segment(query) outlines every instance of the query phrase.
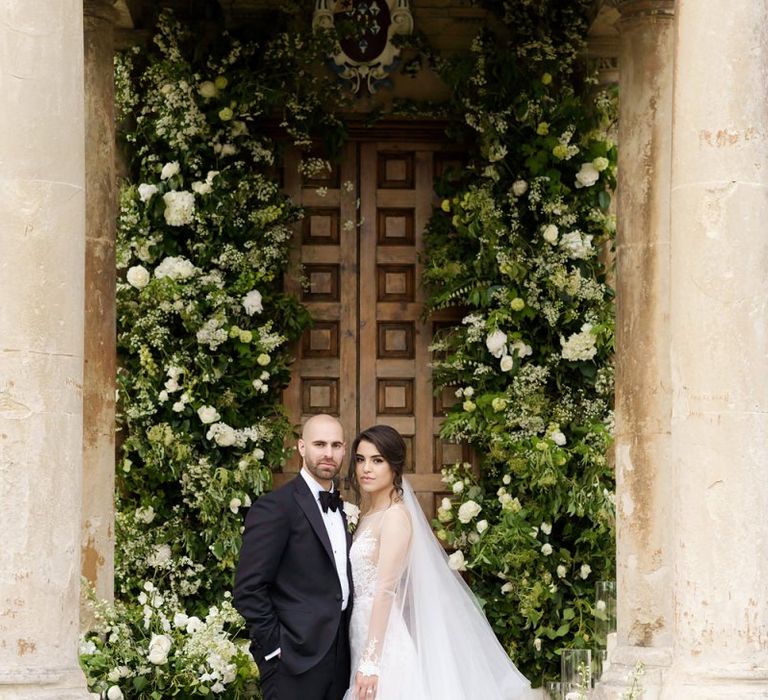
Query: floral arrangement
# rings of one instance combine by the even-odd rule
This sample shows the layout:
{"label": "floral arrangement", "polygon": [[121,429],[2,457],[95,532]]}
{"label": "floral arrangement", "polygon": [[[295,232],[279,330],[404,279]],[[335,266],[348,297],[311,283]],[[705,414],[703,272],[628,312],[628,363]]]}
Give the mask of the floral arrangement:
{"label": "floral arrangement", "polygon": [[[327,52],[327,38],[290,30],[291,14],[269,27],[270,35],[262,44],[222,35],[201,53],[198,36],[166,10],[160,14],[152,45],[123,52],[116,61],[116,100],[129,171],[121,188],[117,240],[118,387],[120,443],[116,523],[116,607],[101,616],[106,626],[87,635],[83,660],[92,688],[109,697],[195,697],[211,693],[232,698],[248,697],[247,681],[256,671],[235,637],[243,632],[227,599],[239,550],[244,513],[253,500],[271,487],[271,472],[285,462],[293,432],[281,403],[281,391],[289,382],[290,346],[310,319],[298,300],[281,292],[292,229],[303,213],[282,194],[275,174],[281,147],[259,126],[266,116],[282,115],[284,131],[301,147],[313,145],[309,134],[320,127],[331,140],[341,127],[326,102],[342,103],[336,80],[307,74],[305,68]],[[222,653],[219,665],[201,651],[205,638]],[[200,631],[179,623],[185,616],[206,621]],[[302,165],[304,171],[325,163],[309,156]]]}
{"label": "floral arrangement", "polygon": [[459,307],[465,312],[460,326],[439,330],[432,347],[435,389],[454,393],[456,403],[449,411],[441,433],[445,439],[470,442],[477,456],[479,469],[461,463],[443,471],[449,496],[444,497],[434,525],[449,549],[451,567],[464,572],[499,637],[520,669],[532,680],[557,676],[559,648],[593,646],[594,582],[614,578],[614,472],[607,458],[611,441],[613,377],[613,293],[605,278],[615,224],[608,208],[615,183],[616,150],[612,134],[616,116],[613,95],[598,90],[580,60],[589,3],[552,2],[487,3],[498,13],[500,27],[477,38],[469,56],[442,66],[464,121],[454,129],[471,148],[467,172],[448,174],[438,185],[443,205],[429,223],[424,269],[430,308]]}

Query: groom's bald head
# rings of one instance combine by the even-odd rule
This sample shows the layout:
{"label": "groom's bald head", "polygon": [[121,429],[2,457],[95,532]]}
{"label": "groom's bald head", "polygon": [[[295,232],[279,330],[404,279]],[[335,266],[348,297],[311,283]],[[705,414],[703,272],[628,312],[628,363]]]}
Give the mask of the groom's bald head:
{"label": "groom's bald head", "polygon": [[302,466],[308,470],[317,481],[329,489],[331,480],[337,475],[342,465],[345,454],[345,447],[343,427],[336,417],[325,414],[318,414],[308,419],[304,424],[301,437],[298,442],[298,449],[302,459]]}

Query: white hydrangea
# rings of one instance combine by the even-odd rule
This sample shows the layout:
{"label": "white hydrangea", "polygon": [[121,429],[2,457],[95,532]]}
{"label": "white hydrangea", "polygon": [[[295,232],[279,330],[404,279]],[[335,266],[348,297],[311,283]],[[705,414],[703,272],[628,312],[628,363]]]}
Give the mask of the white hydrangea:
{"label": "white hydrangea", "polygon": [[565,360],[574,361],[585,361],[590,360],[597,354],[596,341],[596,337],[592,332],[592,328],[591,324],[583,324],[581,331],[570,336],[567,340],[561,336],[560,340],[562,348],[561,355]]}
{"label": "white hydrangea", "polygon": [[593,235],[583,235],[578,231],[573,231],[563,235],[560,242],[561,248],[573,259],[586,259],[590,257],[594,251],[592,244]]}
{"label": "white hydrangea", "polygon": [[183,190],[167,192],[163,196],[163,200],[165,204],[164,217],[167,224],[171,226],[183,226],[189,224],[194,220],[195,206],[195,202],[194,193]]}
{"label": "white hydrangea", "polygon": [[190,261],[183,257],[179,256],[178,257],[170,256],[163,259],[159,265],[155,269],[155,277],[159,279],[166,277],[176,280],[181,280],[189,278],[195,274],[196,269]]}
{"label": "white hydrangea", "polygon": [[567,440],[564,434],[561,430],[556,430],[552,432],[551,437],[555,444],[559,446],[564,446]]}

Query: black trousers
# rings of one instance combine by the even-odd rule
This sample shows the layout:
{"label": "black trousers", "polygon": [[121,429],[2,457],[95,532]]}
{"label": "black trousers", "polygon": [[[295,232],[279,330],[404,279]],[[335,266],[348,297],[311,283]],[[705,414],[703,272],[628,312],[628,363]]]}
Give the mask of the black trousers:
{"label": "black trousers", "polygon": [[264,700],[341,700],[348,687],[350,678],[350,662],[347,623],[347,615],[344,613],[335,639],[328,652],[318,664],[301,674],[293,676],[287,672],[278,657],[260,663],[260,681]]}

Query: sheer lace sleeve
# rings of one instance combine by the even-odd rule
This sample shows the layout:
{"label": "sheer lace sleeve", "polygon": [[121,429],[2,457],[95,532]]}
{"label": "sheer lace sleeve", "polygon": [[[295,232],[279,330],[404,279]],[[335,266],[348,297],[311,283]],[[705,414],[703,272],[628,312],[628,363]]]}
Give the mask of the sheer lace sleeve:
{"label": "sheer lace sleeve", "polygon": [[380,533],[379,550],[376,573],[376,582],[367,642],[358,669],[363,675],[379,675],[380,662],[391,611],[394,604],[399,584],[408,562],[408,553],[412,530],[410,516],[404,508],[396,506],[386,511],[382,516]]}

